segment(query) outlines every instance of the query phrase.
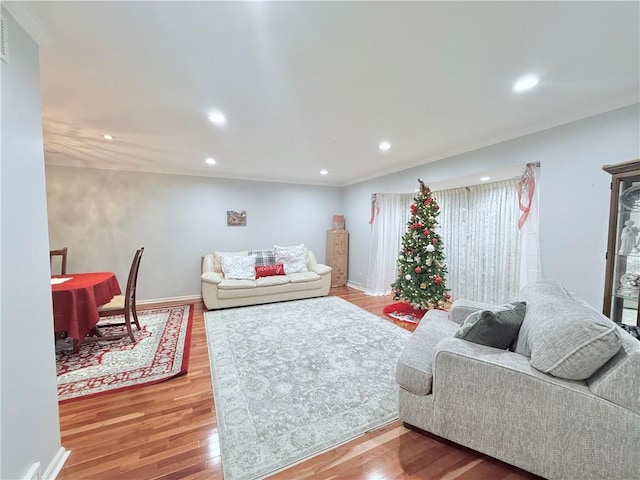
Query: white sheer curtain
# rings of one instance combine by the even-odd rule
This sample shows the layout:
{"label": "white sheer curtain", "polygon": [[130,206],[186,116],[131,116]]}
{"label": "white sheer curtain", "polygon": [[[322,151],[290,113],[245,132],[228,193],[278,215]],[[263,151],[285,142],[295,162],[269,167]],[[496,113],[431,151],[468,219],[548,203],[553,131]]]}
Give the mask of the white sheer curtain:
{"label": "white sheer curtain", "polygon": [[377,193],[372,196],[372,208],[369,262],[365,293],[369,295],[388,295],[391,291],[391,284],[397,279],[397,261],[401,246],[401,240],[410,216],[409,207],[413,199],[413,194],[389,194]]}
{"label": "white sheer curtain", "polygon": [[528,164],[518,184],[518,194],[520,202],[519,206],[521,213],[518,225],[520,229],[520,279],[519,287],[521,288],[530,283],[542,279],[542,267],[540,254],[539,233],[539,203],[540,181],[540,164]]}
{"label": "white sheer curtain", "polygon": [[490,303],[503,303],[515,297],[519,289],[520,250],[518,224],[519,212],[518,207],[517,186],[518,178],[468,187],[434,192],[441,213],[438,218],[448,268],[447,285],[451,290],[452,299],[465,298]]}

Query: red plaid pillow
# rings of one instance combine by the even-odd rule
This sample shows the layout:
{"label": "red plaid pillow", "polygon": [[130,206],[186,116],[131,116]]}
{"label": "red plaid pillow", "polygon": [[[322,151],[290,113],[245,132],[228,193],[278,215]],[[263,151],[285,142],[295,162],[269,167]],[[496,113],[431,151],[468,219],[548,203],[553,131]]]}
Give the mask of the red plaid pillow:
{"label": "red plaid pillow", "polygon": [[255,266],[256,278],[270,276],[285,275],[284,266],[281,262],[279,264],[259,266]]}

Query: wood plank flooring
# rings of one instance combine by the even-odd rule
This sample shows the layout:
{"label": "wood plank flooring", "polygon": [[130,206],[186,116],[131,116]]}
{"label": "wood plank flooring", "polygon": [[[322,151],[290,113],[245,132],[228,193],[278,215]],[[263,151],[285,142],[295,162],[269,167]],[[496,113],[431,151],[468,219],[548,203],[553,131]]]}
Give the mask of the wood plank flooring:
{"label": "wood plank flooring", "polygon": [[[188,374],[159,384],[67,404],[59,406],[62,444],[71,454],[58,478],[62,480],[91,479],[200,479],[217,480],[223,478],[203,316],[204,305],[198,302],[195,306],[191,351]],[[356,479],[379,480],[416,479],[466,480],[501,480],[534,479],[538,477],[440,438],[408,429],[397,421],[275,475],[276,479]],[[383,318],[382,308],[392,301],[389,297],[371,297],[348,287],[331,289],[330,294],[341,297]],[[416,326],[400,322],[393,322],[412,331]]]}

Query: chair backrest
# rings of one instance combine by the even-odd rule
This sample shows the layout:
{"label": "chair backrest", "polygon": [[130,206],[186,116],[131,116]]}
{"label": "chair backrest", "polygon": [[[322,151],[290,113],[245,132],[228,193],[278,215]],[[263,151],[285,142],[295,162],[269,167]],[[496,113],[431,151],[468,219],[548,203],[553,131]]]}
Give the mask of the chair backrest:
{"label": "chair backrest", "polygon": [[144,251],[144,247],[137,250],[134,256],[130,270],[127,283],[125,295],[125,310],[129,309],[131,304],[135,305],[135,297],[137,282],[138,273],[142,255]]}
{"label": "chair backrest", "polygon": [[64,248],[56,250],[50,250],[50,266],[52,263],[54,255],[55,256],[60,256],[62,257],[61,262],[61,270],[60,274],[65,276],[66,272],[67,258],[67,253],[68,249],[69,248],[65,247]]}

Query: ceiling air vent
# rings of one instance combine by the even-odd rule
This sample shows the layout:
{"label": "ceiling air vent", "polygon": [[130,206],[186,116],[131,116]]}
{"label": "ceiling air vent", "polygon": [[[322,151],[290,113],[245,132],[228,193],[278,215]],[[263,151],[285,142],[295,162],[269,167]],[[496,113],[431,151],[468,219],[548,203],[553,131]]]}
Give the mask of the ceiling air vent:
{"label": "ceiling air vent", "polygon": [[0,46],[1,60],[7,63],[9,58],[8,47],[8,24],[6,19],[2,15],[1,20],[1,31]]}

